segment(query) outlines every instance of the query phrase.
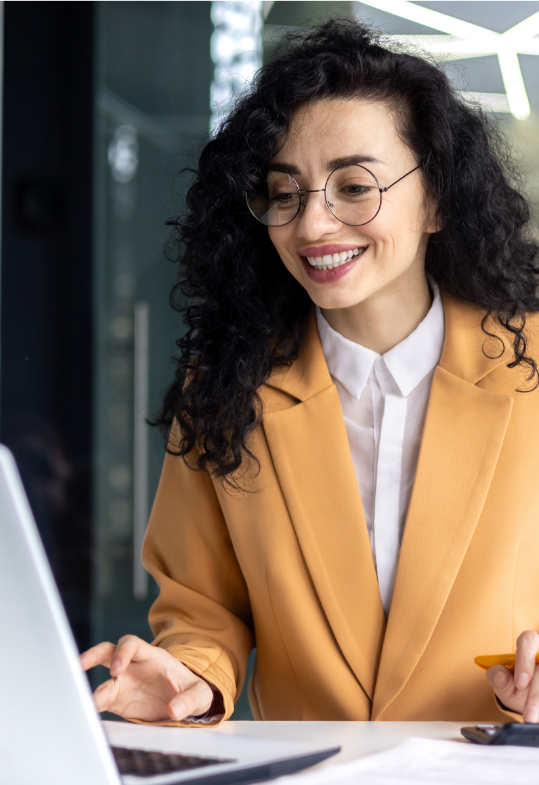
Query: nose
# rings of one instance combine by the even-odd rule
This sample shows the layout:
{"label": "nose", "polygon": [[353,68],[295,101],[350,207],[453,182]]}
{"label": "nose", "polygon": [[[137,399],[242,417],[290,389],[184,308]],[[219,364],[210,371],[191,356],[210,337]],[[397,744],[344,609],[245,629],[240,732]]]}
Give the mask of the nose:
{"label": "nose", "polygon": [[309,242],[316,240],[327,234],[332,234],[339,230],[342,225],[332,214],[328,208],[325,199],[325,192],[323,191],[302,191],[302,206],[298,218],[297,231],[299,235]]}

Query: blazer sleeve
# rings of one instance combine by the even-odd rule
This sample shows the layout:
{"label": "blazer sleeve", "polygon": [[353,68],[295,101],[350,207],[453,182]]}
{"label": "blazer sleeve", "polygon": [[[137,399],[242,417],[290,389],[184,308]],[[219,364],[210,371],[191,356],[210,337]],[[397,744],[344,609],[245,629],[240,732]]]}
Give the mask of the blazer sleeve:
{"label": "blazer sleeve", "polygon": [[[235,699],[241,691],[248,657],[254,643],[252,619],[247,587],[236,556],[213,482],[207,473],[189,468],[181,457],[167,454],[165,460],[143,547],[143,563],[159,585],[160,592],[149,613],[150,626],[155,637],[154,644],[164,648],[221,694],[224,706],[224,716],[204,721],[206,726],[225,720],[232,714]],[[177,725],[197,723],[192,721],[186,723],[165,723]]]}

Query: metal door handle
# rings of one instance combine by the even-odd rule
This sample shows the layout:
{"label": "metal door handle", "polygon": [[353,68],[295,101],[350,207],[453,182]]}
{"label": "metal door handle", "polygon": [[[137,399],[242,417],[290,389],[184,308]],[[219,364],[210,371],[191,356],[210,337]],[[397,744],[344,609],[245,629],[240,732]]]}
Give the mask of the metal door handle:
{"label": "metal door handle", "polygon": [[133,524],[133,594],[136,600],[145,600],[148,593],[147,574],[141,560],[141,551],[147,524],[148,510],[148,426],[146,422],[148,411],[149,366],[149,304],[144,301],[137,301],[134,306],[134,477],[133,500],[134,505]]}

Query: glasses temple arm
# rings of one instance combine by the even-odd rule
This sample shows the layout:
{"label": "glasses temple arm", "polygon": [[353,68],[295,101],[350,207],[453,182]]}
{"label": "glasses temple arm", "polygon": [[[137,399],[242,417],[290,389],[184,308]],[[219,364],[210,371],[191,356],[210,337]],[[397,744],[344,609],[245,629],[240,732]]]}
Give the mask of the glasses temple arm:
{"label": "glasses temple arm", "polygon": [[417,169],[421,168],[421,164],[411,170],[400,178],[393,182],[391,185],[384,188],[380,189],[382,193],[386,192],[392,187],[410,174],[417,170]]}

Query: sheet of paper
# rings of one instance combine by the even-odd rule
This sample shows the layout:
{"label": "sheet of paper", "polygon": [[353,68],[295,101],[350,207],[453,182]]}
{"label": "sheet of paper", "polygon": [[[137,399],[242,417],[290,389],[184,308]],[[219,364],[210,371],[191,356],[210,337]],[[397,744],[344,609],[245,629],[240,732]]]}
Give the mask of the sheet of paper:
{"label": "sheet of paper", "polygon": [[510,746],[491,747],[463,742],[441,741],[411,738],[393,748],[342,765],[329,765],[318,770],[276,780],[276,785],[367,785],[515,785],[539,785],[539,748],[529,748]]}

